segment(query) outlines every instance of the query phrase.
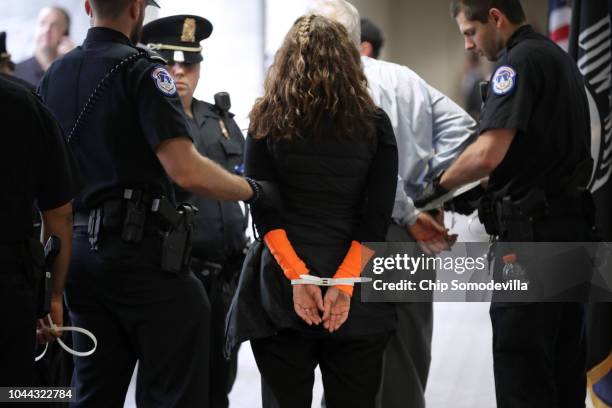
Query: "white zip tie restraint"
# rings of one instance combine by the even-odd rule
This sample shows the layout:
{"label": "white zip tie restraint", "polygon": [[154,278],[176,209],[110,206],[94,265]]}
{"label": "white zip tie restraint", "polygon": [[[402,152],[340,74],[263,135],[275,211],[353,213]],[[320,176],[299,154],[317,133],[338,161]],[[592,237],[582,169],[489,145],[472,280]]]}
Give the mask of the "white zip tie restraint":
{"label": "white zip tie restraint", "polygon": [[300,279],[291,280],[291,285],[304,284],[311,284],[319,286],[351,285],[352,286],[356,283],[362,283],[371,282],[373,278],[364,277],[342,278],[324,278],[311,275],[300,275]]}
{"label": "white zip tie restraint", "polygon": [[[97,347],[97,339],[92,332],[82,328],[69,326],[63,327],[57,327],[53,322],[50,316],[48,316],[48,320],[50,324],[50,328],[56,331],[61,332],[69,332],[67,331],[77,332],[83,334],[87,336],[92,340],[93,344],[93,348],[89,351],[82,352],[74,350],[70,348],[62,341],[60,336],[56,339],[61,347],[68,353],[78,357],[86,357],[92,355],[96,351]],[[43,358],[48,348],[48,343],[46,343],[43,351],[40,355],[35,358],[35,361],[38,361]]]}

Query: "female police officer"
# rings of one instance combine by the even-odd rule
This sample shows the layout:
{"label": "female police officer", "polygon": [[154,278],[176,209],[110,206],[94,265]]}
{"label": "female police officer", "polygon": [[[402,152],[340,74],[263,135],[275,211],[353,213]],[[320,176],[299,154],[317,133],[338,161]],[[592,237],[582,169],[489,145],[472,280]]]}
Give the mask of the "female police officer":
{"label": "female police officer", "polygon": [[[214,200],[196,195],[176,187],[177,202],[190,202],[199,209],[195,219],[191,266],[195,274],[204,284],[211,304],[210,335],[203,346],[210,346],[210,408],[227,408],[229,404],[228,395],[232,387],[237,368],[237,352],[228,360],[223,355],[223,346],[225,342],[225,318],[244,256],[247,220],[237,201]],[[203,58],[201,42],[210,36],[213,30],[212,24],[205,18],[193,15],[177,15],[154,20],[144,26],[141,41],[167,60],[167,67],[177,86],[177,91],[193,131],[194,144],[199,153],[231,171],[241,168],[243,155],[244,137],[229,110],[229,94],[216,94],[214,105],[194,98],[194,93],[198,85]]]}

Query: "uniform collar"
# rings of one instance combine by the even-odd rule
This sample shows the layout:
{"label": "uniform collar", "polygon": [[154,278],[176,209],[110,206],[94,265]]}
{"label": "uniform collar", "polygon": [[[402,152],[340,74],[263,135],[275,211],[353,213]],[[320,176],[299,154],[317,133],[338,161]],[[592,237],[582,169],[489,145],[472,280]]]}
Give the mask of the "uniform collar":
{"label": "uniform collar", "polygon": [[508,41],[506,48],[509,50],[517,44],[526,37],[534,33],[532,26],[527,24],[527,25],[522,26],[515,31],[512,35]]}
{"label": "uniform collar", "polygon": [[88,31],[84,44],[95,42],[114,42],[133,46],[129,38],[122,33],[113,29],[108,28],[104,27],[91,27]]}

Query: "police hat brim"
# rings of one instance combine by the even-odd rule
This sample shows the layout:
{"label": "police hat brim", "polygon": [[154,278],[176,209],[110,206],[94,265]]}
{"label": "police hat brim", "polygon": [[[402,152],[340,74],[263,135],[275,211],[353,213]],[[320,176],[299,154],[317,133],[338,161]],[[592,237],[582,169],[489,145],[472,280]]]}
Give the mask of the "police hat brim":
{"label": "police hat brim", "polygon": [[154,6],[155,7],[160,8],[159,4],[154,0],[148,0],[148,5]]}
{"label": "police hat brim", "polygon": [[164,59],[170,63],[174,63],[195,64],[203,61],[203,57],[201,52],[188,52],[168,50],[155,51],[160,54]]}

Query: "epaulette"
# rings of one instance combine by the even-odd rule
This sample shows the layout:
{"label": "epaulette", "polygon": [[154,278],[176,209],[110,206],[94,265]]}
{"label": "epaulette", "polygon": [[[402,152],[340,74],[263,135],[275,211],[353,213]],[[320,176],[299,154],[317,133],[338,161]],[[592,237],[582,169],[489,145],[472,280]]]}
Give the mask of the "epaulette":
{"label": "epaulette", "polygon": [[168,61],[161,56],[160,54],[153,50],[147,47],[137,46],[138,50],[147,54],[147,58],[152,61],[155,62],[159,63],[163,65],[167,65]]}

